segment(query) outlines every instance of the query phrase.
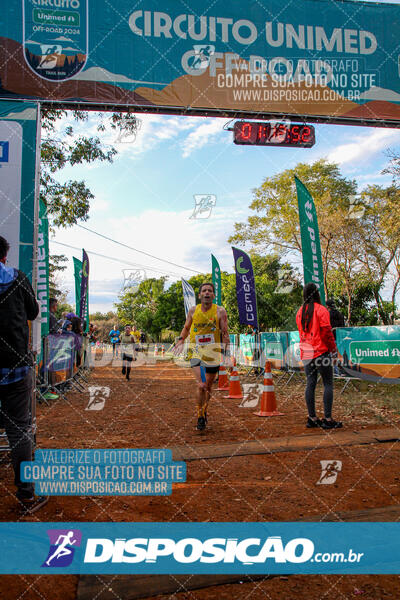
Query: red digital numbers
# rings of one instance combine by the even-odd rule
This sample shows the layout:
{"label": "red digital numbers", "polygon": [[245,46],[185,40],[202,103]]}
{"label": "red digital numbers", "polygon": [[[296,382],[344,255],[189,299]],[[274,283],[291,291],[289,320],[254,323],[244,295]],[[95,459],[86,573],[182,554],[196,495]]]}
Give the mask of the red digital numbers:
{"label": "red digital numbers", "polygon": [[249,123],[243,123],[242,125],[242,129],[241,133],[243,141],[244,140],[249,140],[251,136],[252,129],[252,125]]}
{"label": "red digital numbers", "polygon": [[296,144],[300,139],[300,127],[297,125],[295,125],[291,127],[291,139],[292,143]]}
{"label": "red digital numbers", "polygon": [[310,141],[311,133],[311,128],[308,126],[304,126],[301,138],[303,142],[308,142]]}
{"label": "red digital numbers", "polygon": [[300,124],[289,124],[276,122],[272,125],[268,122],[255,122],[237,121],[234,125],[233,129],[234,133],[234,143],[244,145],[286,146],[287,147],[312,147],[315,143],[315,130],[313,126]]}
{"label": "red digital numbers", "polygon": [[259,124],[258,126],[257,137],[257,141],[260,142],[264,141],[264,140],[268,137],[269,125],[265,124]]}

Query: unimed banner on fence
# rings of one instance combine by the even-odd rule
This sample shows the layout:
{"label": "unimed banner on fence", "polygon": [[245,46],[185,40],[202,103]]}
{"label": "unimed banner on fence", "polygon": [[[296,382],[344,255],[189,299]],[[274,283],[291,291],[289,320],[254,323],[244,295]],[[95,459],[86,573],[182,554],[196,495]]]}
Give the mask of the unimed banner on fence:
{"label": "unimed banner on fence", "polygon": [[251,366],[255,366],[253,361],[254,357],[255,343],[255,339],[254,335],[248,334],[240,334],[239,339],[240,348],[239,359],[239,363]]}
{"label": "unimed banner on fence", "polygon": [[19,0],[8,3],[2,14],[0,30],[0,97],[35,98],[75,103],[81,101],[97,105],[130,105],[140,109],[161,109],[179,112],[255,114],[314,115],[349,121],[400,120],[400,82],[398,68],[400,29],[400,6],[358,1],[298,0],[294,3],[283,3],[279,0],[260,0],[250,3],[239,0],[191,0],[190,4],[175,0],[141,0],[133,3],[129,0],[61,0]]}
{"label": "unimed banner on fence", "polygon": [[261,349],[266,360],[270,361],[275,368],[282,368],[285,364],[285,357],[288,347],[288,339],[287,332],[265,332],[260,334]]}
{"label": "unimed banner on fence", "polygon": [[[31,102],[0,101],[0,235],[6,238],[10,245],[10,250],[8,256],[8,265],[23,270],[32,282],[34,250],[35,196],[35,167],[37,124],[37,106]],[[4,16],[6,11],[3,7],[1,20]]]}
{"label": "unimed banner on fence", "polygon": [[303,368],[303,364],[300,357],[300,336],[298,331],[291,331],[287,333],[288,344],[288,348],[285,357],[285,361],[287,366],[294,369]]}
{"label": "unimed banner on fence", "polygon": [[359,377],[373,381],[377,380],[400,383],[400,326],[380,326],[376,327],[341,328],[336,330],[336,342],[343,366],[347,374]]}

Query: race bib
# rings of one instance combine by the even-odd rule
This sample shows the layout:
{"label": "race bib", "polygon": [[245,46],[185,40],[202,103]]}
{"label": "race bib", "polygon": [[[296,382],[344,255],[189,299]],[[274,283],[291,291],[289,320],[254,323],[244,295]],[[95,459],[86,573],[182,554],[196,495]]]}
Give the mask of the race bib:
{"label": "race bib", "polygon": [[215,343],[214,334],[210,333],[211,334],[199,334],[195,336],[196,344],[196,346],[204,346]]}

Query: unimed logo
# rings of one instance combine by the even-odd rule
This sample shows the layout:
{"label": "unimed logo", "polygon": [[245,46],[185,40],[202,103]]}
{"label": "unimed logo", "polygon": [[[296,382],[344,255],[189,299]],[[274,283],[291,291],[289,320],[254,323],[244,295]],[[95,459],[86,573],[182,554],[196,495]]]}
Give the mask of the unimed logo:
{"label": "unimed logo", "polygon": [[269,559],[279,563],[303,563],[310,560],[314,552],[314,543],[308,538],[295,538],[284,544],[280,536],[273,536],[265,539],[257,538],[248,538],[241,540],[234,538],[210,538],[202,541],[196,538],[184,538],[177,541],[167,538],[118,538],[114,539],[100,538],[88,538],[84,558],[84,563],[105,563],[110,561],[114,563],[156,563],[159,558],[172,557],[176,562],[185,564],[192,563],[233,563],[237,561],[245,565],[264,563]]}

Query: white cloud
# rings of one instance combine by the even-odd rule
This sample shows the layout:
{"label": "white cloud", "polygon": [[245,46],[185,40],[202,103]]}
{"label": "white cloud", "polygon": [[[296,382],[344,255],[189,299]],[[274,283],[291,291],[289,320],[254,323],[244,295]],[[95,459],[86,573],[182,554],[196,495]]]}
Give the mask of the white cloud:
{"label": "white cloud", "polygon": [[[145,269],[147,277],[158,277],[169,274],[169,282],[195,275],[195,271],[206,272],[211,270],[211,252],[215,255],[219,261],[222,269],[232,271],[232,252],[227,239],[233,231],[233,223],[245,219],[245,209],[240,208],[240,204],[234,205],[230,208],[218,206],[214,209],[209,219],[190,219],[194,205],[194,201],[186,211],[176,212],[149,210],[137,216],[128,216],[121,218],[112,218],[107,221],[107,227],[99,228],[101,233],[135,248],[177,264],[189,267],[189,270],[165,263],[122,247],[78,227],[57,231],[55,240],[64,244],[77,247],[76,251],[58,244],[51,244],[51,253],[65,253],[69,259],[68,268],[63,277],[71,292],[73,291],[73,276],[72,255],[80,259],[82,246],[88,252],[90,261],[90,289],[93,294],[93,303],[100,302],[104,310],[111,310],[123,285],[123,269],[136,268]],[[93,252],[104,255],[104,257],[96,256]],[[91,311],[101,309],[93,308],[91,300]],[[93,228],[89,220],[88,227]],[[114,261],[109,257],[119,259]]]}
{"label": "white cloud", "polygon": [[391,129],[374,129],[366,135],[360,135],[355,137],[353,142],[348,143],[338,146],[328,154],[328,160],[338,163],[342,165],[348,163],[359,163],[364,162],[369,159],[379,151],[394,143],[400,143],[400,134],[399,130]]}
{"label": "white cloud", "polygon": [[90,211],[89,213],[92,217],[95,213],[99,212],[107,211],[110,207],[110,202],[99,194],[96,194],[94,199],[91,200],[90,205]]}
{"label": "white cloud", "polygon": [[392,176],[389,174],[385,174],[383,175],[380,171],[375,173],[368,173],[361,175],[357,174],[354,176],[357,181],[360,188],[362,189],[366,187],[371,184],[375,184],[385,186],[390,184],[392,180]]}
{"label": "white cloud", "polygon": [[[110,141],[118,150],[121,156],[127,154],[131,157],[136,157],[157,147],[165,141],[176,139],[183,133],[194,128],[198,122],[196,117],[190,117],[185,119],[177,117],[167,117],[160,115],[142,114],[137,117],[141,121],[141,125],[133,142],[127,143],[123,140],[118,143],[118,132],[110,130],[109,133],[110,137]],[[128,141],[132,138],[127,137]]]}
{"label": "white cloud", "polygon": [[[143,113],[137,115],[139,126],[135,136],[129,135],[125,137],[123,132],[112,128],[107,117],[103,115],[103,123],[106,131],[100,132],[96,131],[100,120],[97,116],[89,114],[88,121],[74,122],[69,114],[56,122],[55,126],[56,134],[63,136],[66,126],[72,125],[74,132],[72,136],[67,139],[71,142],[76,141],[80,135],[91,136],[99,136],[104,145],[113,145],[117,150],[119,154],[115,157],[114,162],[124,158],[135,159],[167,142],[179,141],[179,146],[177,150],[185,158],[200,148],[217,141],[231,141],[223,129],[225,119],[201,117],[189,117],[169,116]],[[97,168],[98,162],[84,166],[86,170]],[[47,137],[45,131],[42,137]]]}
{"label": "white cloud", "polygon": [[217,137],[223,133],[226,138],[226,133],[223,129],[224,122],[222,119],[214,118],[212,119],[207,119],[207,121],[199,124],[199,126],[187,136],[183,143],[183,157],[186,158],[193,152],[207,145],[212,141],[215,141]]}

